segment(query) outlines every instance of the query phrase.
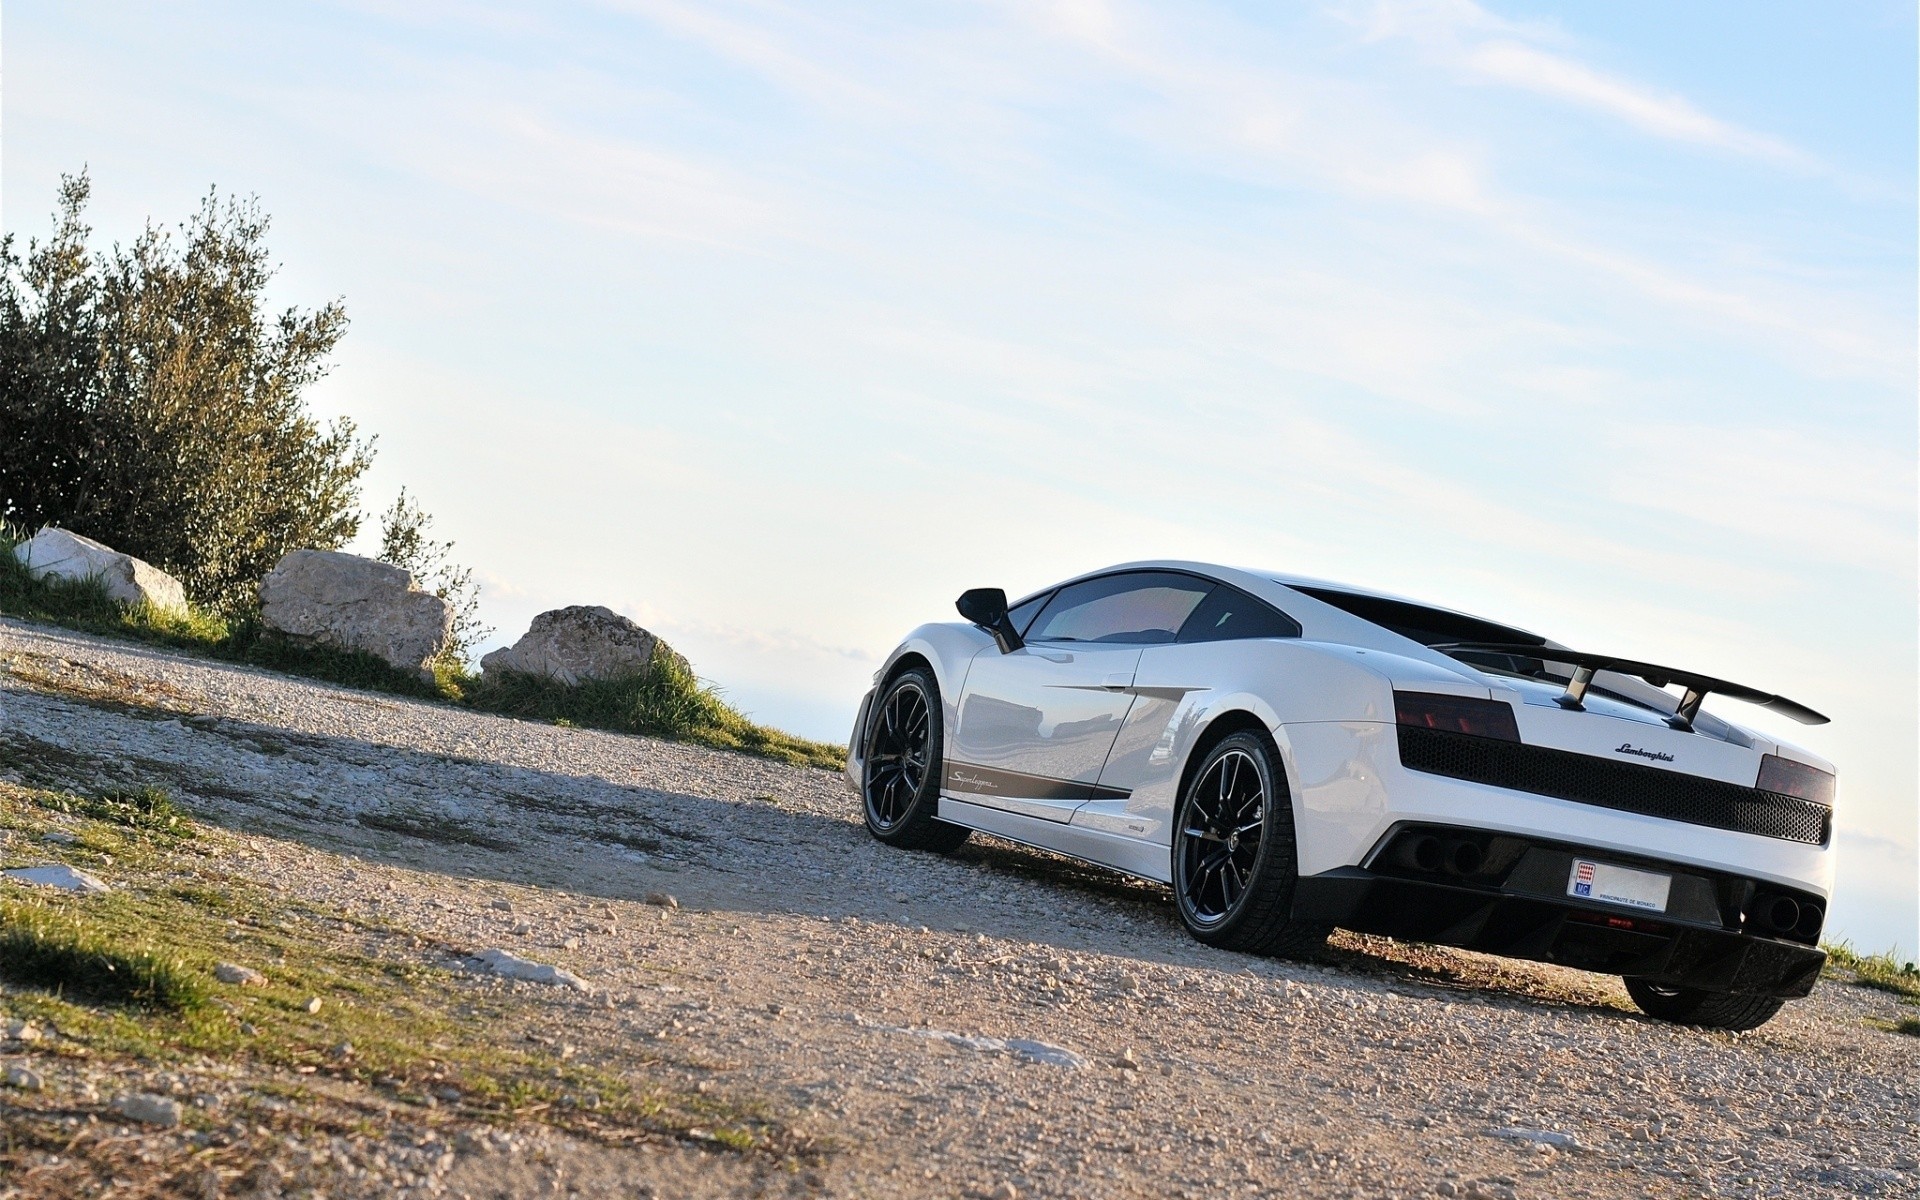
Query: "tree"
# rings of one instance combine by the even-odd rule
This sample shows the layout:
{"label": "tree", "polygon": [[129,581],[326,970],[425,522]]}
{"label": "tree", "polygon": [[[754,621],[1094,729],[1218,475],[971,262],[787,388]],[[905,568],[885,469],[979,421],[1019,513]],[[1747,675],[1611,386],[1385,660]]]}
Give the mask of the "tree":
{"label": "tree", "polygon": [[230,612],[251,605],[258,580],[290,549],[340,547],[359,530],[359,479],[371,463],[374,448],[343,418],[323,427],[308,413],[302,392],[325,373],[327,358],[347,329],[342,304],[268,314],[264,293],[274,273],[264,241],[270,223],[253,202],[209,197],[175,237],[150,225],[133,244],[96,257],[87,250],[89,178],[63,177],[52,237],[18,256],[10,234],[0,245],[0,518],[28,530],[51,523],[100,540],[179,575],[194,600]]}
{"label": "tree", "polygon": [[495,631],[480,622],[478,614],[478,587],[473,582],[471,569],[454,564],[449,557],[455,543],[434,541],[429,535],[433,520],[403,488],[392,505],[381,517],[381,560],[410,570],[417,584],[446,600],[454,616],[446,653],[464,662],[474,647]]}

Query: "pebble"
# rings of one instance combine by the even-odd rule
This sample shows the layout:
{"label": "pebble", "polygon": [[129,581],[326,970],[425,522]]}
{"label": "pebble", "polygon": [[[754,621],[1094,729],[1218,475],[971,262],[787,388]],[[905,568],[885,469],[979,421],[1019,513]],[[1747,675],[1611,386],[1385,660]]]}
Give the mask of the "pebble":
{"label": "pebble", "polygon": [[672,895],[665,892],[655,891],[645,894],[644,902],[648,905],[671,909],[676,909],[680,907],[678,900]]}
{"label": "pebble", "polygon": [[180,1123],[182,1110],[178,1102],[170,1098],[144,1093],[120,1097],[113,1102],[112,1108],[129,1119],[140,1123],[164,1127],[173,1127]]}
{"label": "pebble", "polygon": [[46,1085],[41,1075],[29,1068],[17,1065],[11,1065],[6,1068],[4,1075],[5,1086],[32,1091],[41,1091]]}
{"label": "pebble", "polygon": [[221,962],[215,965],[214,971],[216,979],[223,983],[244,986],[264,986],[268,980],[264,974],[245,966],[229,962]]}
{"label": "pebble", "polygon": [[322,1010],[323,1003],[320,997],[313,997],[308,1000],[304,1006],[304,1011],[310,1014],[317,1014]]}

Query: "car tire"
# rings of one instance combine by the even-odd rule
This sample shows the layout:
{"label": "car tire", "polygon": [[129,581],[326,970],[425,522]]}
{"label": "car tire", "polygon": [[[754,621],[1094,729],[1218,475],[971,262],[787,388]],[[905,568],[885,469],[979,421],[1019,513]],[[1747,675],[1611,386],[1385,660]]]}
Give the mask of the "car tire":
{"label": "car tire", "polygon": [[1176,906],[1184,925],[1198,941],[1221,948],[1269,956],[1296,957],[1310,954],[1323,945],[1332,927],[1290,920],[1297,873],[1297,853],[1291,799],[1275,748],[1263,733],[1241,730],[1223,738],[1206,750],[1181,797],[1174,829],[1172,872]]}
{"label": "car tire", "polygon": [[1649,1016],[1671,1022],[1737,1032],[1757,1028],[1775,1016],[1784,1005],[1784,999],[1777,997],[1731,993],[1681,987],[1664,987],[1639,978],[1624,978],[1625,987],[1636,1006]]}
{"label": "car tire", "polygon": [[959,847],[971,835],[969,829],[937,819],[942,760],[942,710],[938,686],[930,672],[914,667],[894,677],[876,700],[862,746],[862,799],[867,828],[876,839],[897,847],[947,853]]}

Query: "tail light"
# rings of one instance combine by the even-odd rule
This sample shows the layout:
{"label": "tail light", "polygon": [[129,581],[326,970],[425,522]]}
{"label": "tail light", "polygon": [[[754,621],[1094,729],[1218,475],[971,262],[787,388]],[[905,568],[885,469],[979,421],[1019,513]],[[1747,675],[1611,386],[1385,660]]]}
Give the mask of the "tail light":
{"label": "tail light", "polygon": [[1757,786],[1761,790],[1808,800],[1833,807],[1837,780],[1834,775],[1802,763],[1770,754],[1763,756]]}
{"label": "tail light", "polygon": [[1440,694],[1395,691],[1396,722],[1401,725],[1518,742],[1520,738],[1512,707],[1503,702]]}

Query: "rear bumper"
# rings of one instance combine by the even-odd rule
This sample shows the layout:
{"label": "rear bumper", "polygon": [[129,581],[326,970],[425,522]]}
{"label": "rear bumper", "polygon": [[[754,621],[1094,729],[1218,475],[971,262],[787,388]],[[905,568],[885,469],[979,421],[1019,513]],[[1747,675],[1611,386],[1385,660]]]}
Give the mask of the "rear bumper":
{"label": "rear bumper", "polygon": [[1665,986],[1788,997],[1808,995],[1827,957],[1817,948],[1702,923],[1654,917],[1538,894],[1525,894],[1508,888],[1400,877],[1383,870],[1347,866],[1297,881],[1293,918],[1411,941],[1422,941],[1609,974],[1638,977]]}

